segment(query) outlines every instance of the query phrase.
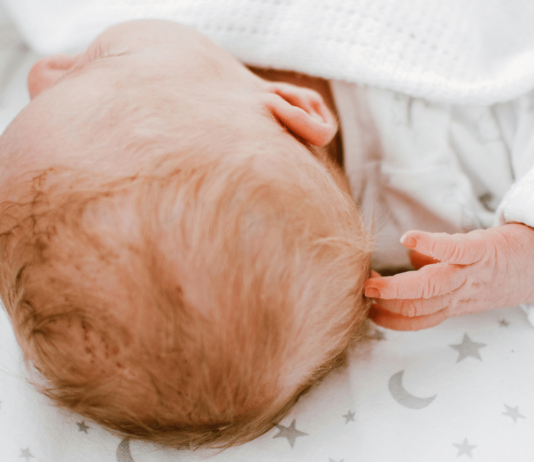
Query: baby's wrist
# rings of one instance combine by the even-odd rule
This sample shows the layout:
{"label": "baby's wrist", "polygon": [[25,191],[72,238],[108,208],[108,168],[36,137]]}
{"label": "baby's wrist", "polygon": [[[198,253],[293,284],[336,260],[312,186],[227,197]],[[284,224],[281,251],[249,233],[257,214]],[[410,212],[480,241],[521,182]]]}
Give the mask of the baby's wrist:
{"label": "baby's wrist", "polygon": [[502,226],[508,248],[506,252],[513,257],[513,262],[510,262],[510,277],[517,277],[521,282],[518,292],[518,305],[524,307],[528,311],[534,314],[534,228],[522,223],[515,222],[511,222]]}

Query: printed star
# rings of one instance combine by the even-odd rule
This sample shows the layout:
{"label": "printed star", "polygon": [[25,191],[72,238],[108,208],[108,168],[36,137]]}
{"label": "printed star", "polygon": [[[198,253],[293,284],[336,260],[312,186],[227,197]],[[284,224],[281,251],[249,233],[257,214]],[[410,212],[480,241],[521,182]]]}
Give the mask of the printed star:
{"label": "printed star", "polygon": [[334,459],[330,458],[329,457],[329,462],[344,462],[344,459],[338,460],[340,461],[335,461]]}
{"label": "printed star", "polygon": [[350,410],[349,409],[348,413],[342,416],[343,417],[346,419],[346,424],[351,421],[355,421],[354,417],[355,413]]}
{"label": "printed star", "polygon": [[87,431],[90,427],[87,426],[84,421],[80,422],[77,422],[78,428],[79,426],[79,431],[83,432],[87,434],[88,433]]}
{"label": "printed star", "polygon": [[504,319],[503,319],[499,321],[500,327],[508,327],[509,324],[511,324]]}
{"label": "printed star", "polygon": [[21,453],[19,457],[23,457],[28,461],[29,459],[34,457],[30,452],[29,448],[25,448],[27,449],[21,449]]}
{"label": "printed star", "polygon": [[306,436],[309,434],[300,431],[295,428],[296,423],[296,419],[294,419],[289,427],[286,427],[276,423],[276,427],[280,430],[279,433],[274,436],[272,439],[282,437],[287,439],[291,447],[293,448],[297,437]]}
{"label": "printed star", "polygon": [[501,413],[504,415],[509,416],[514,420],[514,424],[516,422],[518,418],[526,418],[526,417],[520,414],[518,410],[518,406],[517,406],[513,408],[505,404],[503,405],[507,408],[506,412]]}
{"label": "printed star", "polygon": [[473,445],[469,445],[467,438],[465,438],[462,444],[459,444],[453,443],[454,447],[455,445],[459,450],[457,456],[458,457],[464,454],[470,456],[468,457],[472,457],[471,451],[477,446]]}
{"label": "printed star", "polygon": [[482,361],[482,359],[478,351],[481,348],[485,347],[487,345],[482,343],[472,342],[468,335],[465,333],[461,344],[453,345],[448,345],[452,348],[458,351],[459,355],[457,361],[457,363],[468,357],[473,357]]}

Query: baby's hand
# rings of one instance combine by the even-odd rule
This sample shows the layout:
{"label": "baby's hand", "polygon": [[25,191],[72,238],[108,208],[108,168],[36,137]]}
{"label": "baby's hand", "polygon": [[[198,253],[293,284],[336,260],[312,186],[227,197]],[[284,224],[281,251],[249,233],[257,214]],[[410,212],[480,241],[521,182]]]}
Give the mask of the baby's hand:
{"label": "baby's hand", "polygon": [[432,327],[453,316],[534,302],[534,229],[521,224],[509,224],[485,230],[477,230],[464,234],[429,233],[420,231],[409,231],[400,239],[403,245],[419,253],[435,259],[438,263],[429,264],[416,271],[412,271],[389,277],[373,277],[365,282],[365,296],[376,299],[369,315],[377,325],[396,330],[417,330]]}

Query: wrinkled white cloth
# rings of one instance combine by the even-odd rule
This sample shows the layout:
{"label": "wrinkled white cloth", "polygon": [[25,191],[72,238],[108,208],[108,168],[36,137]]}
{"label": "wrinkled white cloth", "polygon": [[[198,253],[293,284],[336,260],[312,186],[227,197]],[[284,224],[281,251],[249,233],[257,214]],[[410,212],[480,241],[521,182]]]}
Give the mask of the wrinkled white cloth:
{"label": "wrinkled white cloth", "polygon": [[436,101],[489,104],[512,99],[534,89],[534,3],[530,0],[342,0],[16,0],[3,0],[7,9],[25,39],[34,50],[43,54],[78,51],[87,46],[102,30],[115,23],[142,18],[163,18],[194,26],[246,63],[267,67],[293,70],[321,77],[369,84]]}
{"label": "wrinkled white cloth", "polygon": [[399,241],[401,235],[412,228],[435,232],[464,233],[474,229],[490,227],[512,221],[534,226],[534,96],[532,92],[508,102],[488,106],[478,105],[457,105],[431,102],[392,91],[332,80],[331,86],[339,114],[343,139],[345,167],[353,195],[361,205],[369,220],[373,218],[377,242],[374,263],[375,268],[410,266],[406,251]]}
{"label": "wrinkled white cloth", "polygon": [[[499,223],[503,224],[507,222],[519,222],[527,224],[534,228],[534,169],[530,169],[521,179],[514,184],[503,200],[498,210],[498,217]],[[534,151],[533,146],[530,152]]]}
{"label": "wrinkled white cloth", "polygon": [[[398,242],[401,235],[408,230],[417,229],[433,232],[464,233],[474,229],[484,228],[518,221],[534,228],[534,91],[509,102],[490,106],[435,103],[386,90],[332,80],[331,86],[340,118],[343,138],[345,169],[353,195],[361,206],[367,221],[372,222],[376,241],[373,262],[375,269],[410,266],[406,249]],[[526,313],[530,323],[534,326],[534,305],[524,304],[520,308]]]}

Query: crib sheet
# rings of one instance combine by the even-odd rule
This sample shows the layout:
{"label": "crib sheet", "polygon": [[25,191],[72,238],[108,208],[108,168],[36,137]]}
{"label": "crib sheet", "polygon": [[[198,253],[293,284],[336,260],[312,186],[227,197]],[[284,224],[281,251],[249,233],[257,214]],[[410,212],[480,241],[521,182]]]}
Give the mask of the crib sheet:
{"label": "crib sheet", "polygon": [[[485,313],[452,319],[433,329],[414,333],[396,332],[373,327],[366,342],[351,352],[348,364],[332,373],[301,398],[290,414],[264,435],[247,444],[224,451],[203,450],[195,451],[169,449],[116,437],[94,423],[76,414],[56,408],[27,383],[19,349],[5,313],[0,311],[0,462],[191,462],[195,461],[226,462],[308,461],[315,462],[453,461],[470,459],[487,462],[511,460],[518,462],[534,461],[534,332],[520,308],[506,308]],[[22,43],[0,11],[0,133],[29,100],[25,86],[27,72],[37,58]]]}

